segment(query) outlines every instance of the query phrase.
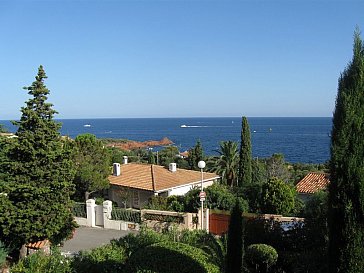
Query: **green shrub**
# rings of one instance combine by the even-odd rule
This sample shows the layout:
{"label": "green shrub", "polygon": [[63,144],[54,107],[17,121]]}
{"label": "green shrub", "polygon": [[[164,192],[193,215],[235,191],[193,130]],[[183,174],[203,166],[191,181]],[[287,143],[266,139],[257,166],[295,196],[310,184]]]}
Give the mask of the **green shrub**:
{"label": "green shrub", "polygon": [[166,235],[159,233],[147,228],[142,228],[140,232],[137,235],[129,233],[127,236],[117,239],[112,240],[112,243],[121,248],[125,250],[125,255],[128,257],[133,253],[139,249],[162,241],[166,241],[169,239]]}
{"label": "green shrub", "polygon": [[219,268],[214,264],[210,262],[207,254],[202,250],[182,243],[174,242],[160,242],[141,249],[132,254],[125,267],[125,273],[144,272],[148,272],[169,273],[188,273],[192,272],[197,273],[216,273],[220,272]]}
{"label": "green shrub", "polygon": [[6,262],[6,258],[8,254],[8,251],[4,244],[0,241],[0,270],[1,268]]}
{"label": "green shrub", "polygon": [[82,251],[74,257],[73,262],[73,268],[75,272],[80,273],[106,273],[121,272],[126,258],[125,251],[123,248],[112,243],[107,245],[96,248],[90,251]]}
{"label": "green shrub", "polygon": [[43,272],[52,273],[72,273],[71,265],[70,260],[61,255],[59,251],[55,250],[51,255],[46,255],[39,251],[33,254],[28,256],[20,261],[12,267],[10,271],[13,273],[45,273]]}
{"label": "green shrub", "polygon": [[260,270],[265,269],[266,273],[268,268],[276,263],[278,259],[278,254],[277,252],[272,246],[264,244],[251,244],[247,249],[245,257],[246,261],[252,266],[254,266],[257,271],[257,272],[261,272],[257,270]]}

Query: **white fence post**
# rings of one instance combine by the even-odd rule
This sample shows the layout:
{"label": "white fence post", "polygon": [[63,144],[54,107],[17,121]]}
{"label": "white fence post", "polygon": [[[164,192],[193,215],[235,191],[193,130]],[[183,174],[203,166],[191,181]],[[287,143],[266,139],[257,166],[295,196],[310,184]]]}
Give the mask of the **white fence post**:
{"label": "white fence post", "polygon": [[103,202],[103,215],[104,223],[104,227],[105,227],[109,226],[107,225],[107,221],[111,219],[112,205],[112,201],[107,200]]}
{"label": "white fence post", "polygon": [[86,202],[87,221],[87,226],[91,227],[95,227],[96,226],[95,207],[95,200],[93,199],[88,199]]}

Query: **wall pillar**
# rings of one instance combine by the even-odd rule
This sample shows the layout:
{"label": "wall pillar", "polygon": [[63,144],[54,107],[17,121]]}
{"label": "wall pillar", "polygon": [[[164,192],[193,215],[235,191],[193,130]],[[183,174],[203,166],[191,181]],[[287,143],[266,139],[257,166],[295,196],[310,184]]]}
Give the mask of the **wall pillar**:
{"label": "wall pillar", "polygon": [[106,219],[111,219],[112,205],[112,201],[107,200],[103,202],[103,209],[104,223]]}
{"label": "wall pillar", "polygon": [[87,221],[87,226],[91,227],[95,227],[96,226],[96,222],[95,207],[96,206],[95,201],[94,199],[88,199],[86,202]]}

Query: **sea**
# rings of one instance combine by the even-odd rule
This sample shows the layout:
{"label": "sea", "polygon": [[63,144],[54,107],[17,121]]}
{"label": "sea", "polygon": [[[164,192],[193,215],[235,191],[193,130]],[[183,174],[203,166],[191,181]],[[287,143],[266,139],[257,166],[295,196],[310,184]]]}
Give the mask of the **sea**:
{"label": "sea", "polygon": [[[194,146],[199,139],[206,155],[216,155],[221,141],[240,141],[241,127],[241,117],[210,117],[208,118],[132,118],[88,119],[63,119],[58,121],[62,123],[61,134],[74,138],[79,134],[90,133],[99,138],[129,139],[138,141],[159,140],[165,137],[169,138],[182,152]],[[266,158],[275,153],[283,154],[287,162],[298,163],[324,163],[329,160],[330,152],[330,137],[332,126],[332,117],[268,117],[253,117],[248,119],[251,132],[253,158]],[[8,130],[15,132],[16,128],[7,120],[0,121]]]}

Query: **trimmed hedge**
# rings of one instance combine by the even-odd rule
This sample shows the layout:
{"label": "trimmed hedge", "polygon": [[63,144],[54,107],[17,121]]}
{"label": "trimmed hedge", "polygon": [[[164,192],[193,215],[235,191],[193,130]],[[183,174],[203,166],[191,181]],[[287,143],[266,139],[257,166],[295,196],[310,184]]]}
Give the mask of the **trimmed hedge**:
{"label": "trimmed hedge", "polygon": [[220,271],[216,265],[209,261],[208,255],[202,250],[182,243],[174,242],[160,242],[141,249],[132,254],[125,267],[125,273],[146,272],[171,273],[219,273]]}
{"label": "trimmed hedge", "polygon": [[264,266],[268,268],[276,263],[278,259],[278,254],[276,250],[272,246],[264,244],[251,244],[247,249],[246,253],[245,258],[249,263],[253,265]]}

